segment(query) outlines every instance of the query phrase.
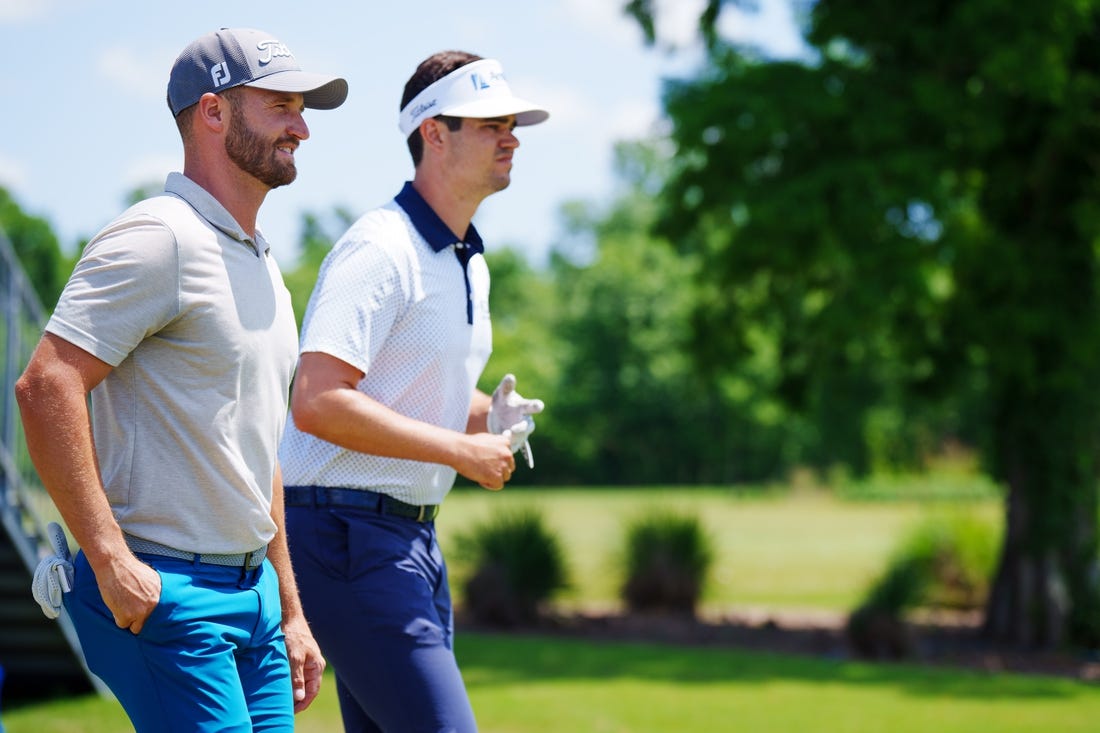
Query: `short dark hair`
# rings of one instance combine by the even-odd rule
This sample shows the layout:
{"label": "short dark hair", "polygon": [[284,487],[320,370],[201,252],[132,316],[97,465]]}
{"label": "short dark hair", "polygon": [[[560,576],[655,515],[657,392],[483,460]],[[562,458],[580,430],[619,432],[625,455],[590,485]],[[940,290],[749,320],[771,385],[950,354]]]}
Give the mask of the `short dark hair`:
{"label": "short dark hair", "polygon": [[[421,62],[405,86],[400,105],[399,112],[422,91],[435,82],[461,67],[482,59],[480,56],[462,51],[450,50],[436,53]],[[423,141],[418,128],[410,134],[407,140],[408,148],[413,160],[414,167],[419,165],[423,154]],[[461,118],[440,115],[436,117],[442,120],[451,131],[461,128]]]}
{"label": "short dark hair", "polygon": [[[193,126],[193,114],[191,114],[195,106],[194,104],[182,109],[174,118],[182,140],[187,141],[192,132]],[[232,104],[236,104],[243,90],[243,86],[237,86],[223,90],[217,94],[226,99]]]}

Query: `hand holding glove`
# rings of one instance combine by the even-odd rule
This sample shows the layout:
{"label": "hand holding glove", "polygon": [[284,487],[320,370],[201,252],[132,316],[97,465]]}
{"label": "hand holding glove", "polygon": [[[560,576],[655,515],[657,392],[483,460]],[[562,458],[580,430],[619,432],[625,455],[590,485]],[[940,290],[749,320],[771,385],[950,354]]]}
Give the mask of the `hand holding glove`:
{"label": "hand holding glove", "polygon": [[525,398],[515,391],[516,379],[513,374],[506,374],[492,395],[490,409],[488,415],[488,430],[496,434],[506,434],[510,438],[512,452],[522,450],[529,466],[533,469],[534,461],[528,438],[535,428],[535,424],[532,415],[543,411],[544,405],[542,400]]}
{"label": "hand holding glove", "polygon": [[47,527],[47,532],[54,554],[44,557],[36,568],[32,582],[32,594],[47,618],[55,619],[59,616],[62,605],[62,593],[71,591],[73,580],[72,558],[65,533],[61,526],[55,522],[50,522]]}

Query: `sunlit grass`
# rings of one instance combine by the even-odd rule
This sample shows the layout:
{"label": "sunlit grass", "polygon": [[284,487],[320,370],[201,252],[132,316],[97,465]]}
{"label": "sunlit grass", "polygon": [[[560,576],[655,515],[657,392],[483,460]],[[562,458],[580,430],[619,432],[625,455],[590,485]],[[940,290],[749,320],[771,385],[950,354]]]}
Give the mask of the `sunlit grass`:
{"label": "sunlit grass", "polygon": [[[771,609],[811,608],[842,612],[853,609],[909,529],[939,512],[969,512],[1000,528],[1000,504],[994,500],[942,503],[924,501],[850,502],[822,493],[804,494],[746,495],[727,489],[617,489],[525,490],[495,493],[466,487],[451,493],[437,522],[441,543],[450,557],[454,534],[500,509],[533,506],[545,515],[547,527],[560,536],[571,571],[572,586],[560,599],[565,603],[616,604],[623,571],[617,559],[629,519],[654,506],[698,517],[715,541],[716,559],[703,603],[712,608],[749,607]],[[453,585],[459,593],[465,569],[452,557]]]}
{"label": "sunlit grass", "polygon": [[[1100,714],[1100,688],[1072,681],[902,666],[881,666],[733,651],[459,632],[457,650],[482,730],[488,733],[645,733],[649,731],[688,733],[728,730],[832,733],[1024,731],[1093,731]],[[438,523],[441,543],[451,556],[456,535],[499,509],[534,506],[560,538],[574,583],[563,604],[617,604],[621,569],[616,560],[629,519],[657,506],[698,517],[715,539],[716,561],[704,601],[709,609],[818,609],[836,612],[851,610],[911,527],[940,512],[967,512],[999,528],[1001,507],[995,499],[947,502],[895,500],[868,502],[843,501],[823,492],[750,494],[724,489],[530,489],[496,492],[460,487],[448,497]],[[2,708],[6,733],[112,733],[132,730],[116,701],[89,697],[14,709]],[[298,731],[331,733],[342,729],[332,676],[327,675],[322,695],[310,710],[298,717]],[[463,569],[452,560],[453,586],[460,596]]]}
{"label": "sunlit grass", "polygon": [[[973,733],[977,731],[1003,733],[1082,733],[1095,730],[1100,716],[1100,687],[1064,679],[983,673],[906,665],[878,665],[720,649],[681,648],[641,643],[607,643],[540,637],[466,633],[459,637],[458,653],[481,730],[487,733],[709,733],[727,730],[788,733],[929,733]],[[8,733],[121,733],[132,730],[114,701],[91,697],[10,711],[3,716]],[[333,733],[342,729],[332,675],[327,673],[321,695],[307,711],[298,716],[296,730],[306,733]]]}

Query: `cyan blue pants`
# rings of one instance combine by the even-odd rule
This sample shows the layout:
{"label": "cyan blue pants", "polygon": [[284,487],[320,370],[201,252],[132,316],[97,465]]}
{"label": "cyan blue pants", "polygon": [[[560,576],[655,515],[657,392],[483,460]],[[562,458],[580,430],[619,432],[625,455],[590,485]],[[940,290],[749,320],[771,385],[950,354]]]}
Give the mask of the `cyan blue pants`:
{"label": "cyan blue pants", "polygon": [[454,622],[445,562],[436,540],[435,525],[360,508],[288,506],[286,512],[287,535],[304,610],[318,644],[334,670],[346,733],[475,733],[476,723],[453,651]]}
{"label": "cyan blue pants", "polygon": [[138,635],[117,626],[102,599],[92,571],[82,551],[74,561],[74,589],[65,595],[65,605],[78,633],[87,664],[118,698],[138,733],[168,733],[280,731],[289,733],[294,727],[291,679],[283,635],[277,575],[268,561],[253,571],[144,554],[137,556],[158,571],[162,583],[161,598]]}

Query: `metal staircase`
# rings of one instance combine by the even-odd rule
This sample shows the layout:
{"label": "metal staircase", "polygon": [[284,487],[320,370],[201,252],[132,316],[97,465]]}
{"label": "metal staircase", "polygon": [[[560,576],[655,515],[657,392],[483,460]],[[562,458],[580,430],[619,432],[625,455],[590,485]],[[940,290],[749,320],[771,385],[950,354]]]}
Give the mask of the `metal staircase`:
{"label": "metal staircase", "polygon": [[3,705],[16,701],[95,691],[106,693],[105,685],[87,670],[73,625],[65,612],[56,620],[47,620],[30,593],[32,575],[42,553],[50,551],[44,528],[49,521],[61,521],[40,483],[27,453],[13,387],[40,337],[46,316],[4,232],[0,231],[0,421],[0,602],[0,664],[3,668],[3,684],[0,696]]}

